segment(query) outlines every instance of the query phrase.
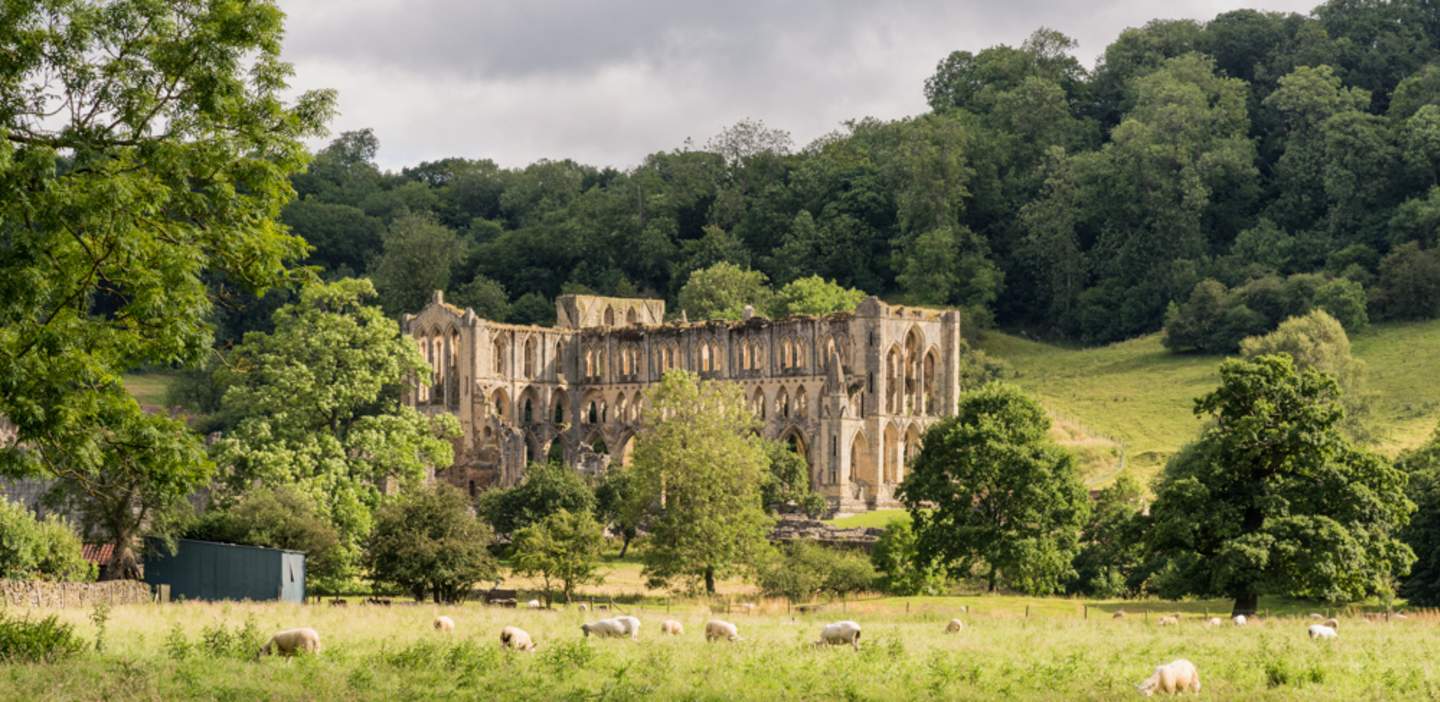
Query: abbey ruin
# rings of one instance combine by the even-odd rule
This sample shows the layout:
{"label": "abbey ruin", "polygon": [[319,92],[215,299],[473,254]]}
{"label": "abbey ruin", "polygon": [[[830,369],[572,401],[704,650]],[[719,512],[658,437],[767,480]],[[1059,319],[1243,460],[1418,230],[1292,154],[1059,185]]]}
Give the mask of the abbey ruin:
{"label": "abbey ruin", "polygon": [[496,323],[446,303],[439,291],[421,312],[403,317],[403,327],[434,371],[431,378],[417,380],[406,400],[422,412],[451,412],[465,430],[457,446],[455,465],[438,475],[471,493],[493,484],[514,485],[531,461],[556,460],[593,473],[630,460],[646,388],[669,369],[686,369],[704,378],[740,383],[768,437],[786,441],[808,461],[813,488],[843,512],[895,506],[895,492],[928,424],[954,412],[960,391],[960,312],[888,305],[871,296],[852,313],[771,320],[755,316],[739,321],[666,321],[663,300],[570,295],[558,297],[556,328]]}

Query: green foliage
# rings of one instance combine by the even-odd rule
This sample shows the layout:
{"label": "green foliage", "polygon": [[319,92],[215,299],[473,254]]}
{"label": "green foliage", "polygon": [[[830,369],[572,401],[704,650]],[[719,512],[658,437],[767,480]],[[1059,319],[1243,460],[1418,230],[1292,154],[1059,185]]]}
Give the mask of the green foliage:
{"label": "green foliage", "polygon": [[715,593],[715,579],[743,571],[763,558],[770,548],[767,538],[772,522],[762,509],[760,490],[768,466],[765,450],[752,436],[756,420],[738,384],[704,381],[685,371],[671,371],[648,390],[630,471],[634,472],[633,514],[643,514],[650,538],[643,556],[646,576],[657,585],[679,581],[691,590],[703,583],[706,593]]}
{"label": "green foliage", "polygon": [[94,567],[83,558],[80,538],[70,525],[57,515],[51,515],[42,520],[36,519],[21,503],[9,501],[0,496],[0,578],[21,579],[39,579],[65,581],[80,581],[94,579]]}
{"label": "green foliage", "polygon": [[482,275],[478,275],[469,282],[460,287],[454,295],[447,297],[448,301],[462,308],[473,309],[480,318],[491,320],[504,321],[510,318],[511,308],[506,291],[501,284]]}
{"label": "green foliage", "polygon": [[644,514],[636,505],[635,493],[636,489],[635,473],[617,466],[613,466],[606,471],[599,484],[595,485],[596,519],[622,538],[622,546],[619,555],[623,558],[626,554],[642,523]]}
{"label": "green foliage", "polygon": [[792,316],[821,316],[836,313],[850,313],[866,297],[862,291],[845,287],[819,276],[812,275],[791,281],[780,288],[771,302],[771,315],[776,318]]}
{"label": "green foliage", "polygon": [[944,568],[933,560],[922,560],[918,551],[918,539],[909,521],[895,521],[886,526],[871,552],[871,560],[875,568],[881,575],[881,586],[889,593],[903,596],[944,594],[949,587]]}
{"label": "green foliage", "polygon": [[758,569],[757,583],[765,595],[777,597],[784,597],[794,602],[807,602],[822,593],[834,596],[843,596],[873,589],[876,578],[875,568],[861,555],[802,541],[786,543],[773,558]]}
{"label": "green foliage", "polygon": [[297,300],[275,312],[273,333],[251,332],[231,354],[228,366],[216,379],[227,387],[221,406],[233,428],[211,447],[226,489],[237,496],[257,484],[292,487],[307,503],[316,506],[340,536],[345,574],[352,574],[361,544],[370,528],[372,511],[380,500],[379,486],[392,479],[404,483],[422,480],[428,470],[452,464],[452,440],[460,431],[454,417],[444,413],[428,417],[398,403],[400,388],[410,378],[427,372],[414,344],[401,335],[397,323],[366,302],[376,295],[368,280],[346,280],[306,286]]}
{"label": "green foliage", "polygon": [[1425,444],[1400,456],[1396,466],[1408,475],[1407,494],[1417,507],[1403,533],[1404,542],[1415,552],[1416,559],[1409,575],[1400,586],[1399,593],[1411,603],[1422,606],[1433,606],[1440,601],[1440,427]]}
{"label": "green foliage", "polygon": [[916,566],[938,561],[958,578],[981,568],[991,590],[1003,586],[1033,594],[1056,592],[1073,573],[1071,563],[1089,506],[1071,457],[1046,437],[1051,424],[1043,409],[1014,386],[994,383],[962,395],[956,416],[945,418],[927,430],[921,452],[899,489],[899,497],[911,514],[917,539]]}
{"label": "green foliage", "polygon": [[382,504],[376,512],[374,528],[366,542],[365,563],[370,575],[377,583],[398,586],[422,602],[428,595],[437,603],[462,601],[476,582],[494,577],[499,570],[488,549],[493,537],[492,529],[472,514],[467,498],[457,490],[441,483],[426,487],[415,487]]}
{"label": "green foliage", "polygon": [[763,273],[742,268],[732,263],[722,261],[709,267],[693,271],[678,295],[679,304],[689,318],[696,320],[721,319],[740,319],[746,306],[752,306],[757,312],[767,309],[773,294],[766,284],[766,278]]}
{"label": "green foliage", "polygon": [[1122,474],[1113,484],[1100,491],[1094,500],[1089,518],[1081,534],[1081,548],[1074,561],[1076,576],[1069,589],[1092,597],[1111,598],[1136,595],[1139,590],[1144,559],[1143,518],[1144,497],[1140,484],[1128,474]]}
{"label": "green foliage", "polygon": [[246,491],[226,504],[212,506],[185,534],[187,538],[302,551],[306,553],[306,584],[308,590],[320,594],[339,591],[345,584],[346,570],[345,555],[335,528],[312,501],[293,487],[261,485]]}
{"label": "green foliage", "polygon": [[1328,375],[1336,381],[1341,392],[1341,399],[1346,411],[1346,427],[1352,429],[1359,429],[1354,423],[1367,415],[1369,404],[1365,383],[1366,366],[1364,362],[1353,357],[1349,338],[1341,324],[1323,310],[1317,309],[1305,315],[1285,320],[1275,331],[1263,336],[1247,338],[1240,343],[1241,356],[1251,359],[1266,355],[1285,354],[1292,359],[1297,369],[1313,369]]}
{"label": "green foliage", "polygon": [[73,625],[61,622],[54,614],[38,620],[32,620],[28,615],[23,619],[16,618],[0,609],[0,663],[11,664],[36,663],[55,663],[82,652],[86,647],[80,637],[75,634]]}
{"label": "green foliage", "polygon": [[[247,616],[243,625],[230,629],[222,621],[202,628],[200,640],[194,649],[213,659],[253,660],[266,641],[263,637],[253,614]],[[173,656],[184,658],[192,649],[182,633],[173,636],[166,642]]]}
{"label": "green foliage", "polygon": [[515,532],[512,547],[516,574],[542,576],[547,604],[552,600],[552,581],[558,581],[565,602],[569,603],[577,586],[602,582],[603,576],[597,572],[604,543],[602,527],[588,512],[571,512],[563,508]]}
{"label": "green foliage", "polygon": [[[373,280],[383,307],[391,315],[421,310],[435,290],[446,290],[452,286],[454,269],[465,259],[466,252],[459,237],[452,231],[425,215],[408,214],[396,219],[383,236],[383,250],[370,266],[369,275]],[[475,295],[484,292],[470,289],[468,285],[463,294]]]}
{"label": "green foliage", "polygon": [[478,501],[477,510],[498,533],[504,535],[514,534],[525,527],[542,521],[560,511],[591,514],[596,510],[596,495],[578,471],[559,463],[533,463],[527,469],[520,483],[510,488],[492,489],[482,494]]}
{"label": "green foliage", "polygon": [[1377,286],[1374,295],[1375,304],[1387,317],[1395,319],[1429,319],[1440,318],[1440,248],[1422,249],[1417,242],[1408,242],[1398,246],[1381,261]]}
{"label": "green foliage", "polygon": [[808,462],[790,445],[781,441],[763,441],[769,467],[761,491],[761,500],[766,510],[773,513],[785,508],[793,508],[813,518],[818,517],[829,506],[825,499],[811,491]]}
{"label": "green foliage", "polygon": [[1363,331],[1369,323],[1363,287],[1354,281],[1311,274],[1296,274],[1282,280],[1273,276],[1260,277],[1232,290],[1216,280],[1207,279],[1196,284],[1183,306],[1172,302],[1166,314],[1164,345],[1174,351],[1199,351],[1209,353],[1231,353],[1239,349],[1242,340],[1274,329],[1282,320],[1307,314],[1314,310],[1323,310],[1350,332]]}
{"label": "green foliage", "polygon": [[1405,475],[1373,453],[1353,446],[1337,428],[1343,416],[1335,381],[1314,369],[1297,370],[1288,356],[1262,356],[1253,360],[1230,360],[1221,365],[1221,387],[1196,401],[1195,412],[1213,418],[1198,440],[1172,459],[1156,488],[1147,542],[1158,568],[1154,583],[1162,596],[1222,595],[1234,598],[1236,612],[1254,612],[1259,594],[1275,594],[1340,602],[1393,592],[1395,580],[1406,572],[1415,556],[1398,537],[1414,506],[1404,495]]}

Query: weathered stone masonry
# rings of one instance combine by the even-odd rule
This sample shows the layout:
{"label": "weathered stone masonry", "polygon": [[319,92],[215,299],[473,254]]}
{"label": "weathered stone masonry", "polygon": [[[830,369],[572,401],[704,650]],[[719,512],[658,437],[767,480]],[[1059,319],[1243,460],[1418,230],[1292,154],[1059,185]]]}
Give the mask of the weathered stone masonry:
{"label": "weathered stone masonry", "polygon": [[953,414],[960,390],[961,319],[958,312],[888,305],[873,297],[862,302],[854,313],[772,320],[756,317],[736,322],[664,322],[664,301],[571,295],[558,298],[556,328],[496,323],[446,303],[439,291],[424,309],[403,319],[404,332],[416,341],[434,373],[412,386],[406,399],[420,411],[455,413],[464,429],[455,465],[439,475],[472,493],[491,484],[515,484],[529,462],[555,458],[584,471],[601,471],[612,461],[629,462],[645,389],[669,369],[683,368],[708,379],[722,379],[741,384],[768,437],[787,441],[808,460],[813,488],[843,512],[891,506],[909,456],[917,452],[925,428],[939,417]]}

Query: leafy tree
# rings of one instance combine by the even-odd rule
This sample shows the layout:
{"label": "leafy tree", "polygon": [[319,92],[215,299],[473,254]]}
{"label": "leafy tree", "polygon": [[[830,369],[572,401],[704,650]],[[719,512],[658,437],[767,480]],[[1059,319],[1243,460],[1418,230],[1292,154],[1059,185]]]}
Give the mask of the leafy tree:
{"label": "leafy tree", "polygon": [[543,579],[547,605],[552,602],[552,581],[558,581],[565,602],[569,603],[577,586],[600,582],[604,577],[597,572],[604,541],[601,525],[587,512],[571,512],[561,508],[538,521],[516,531],[512,545],[516,573],[522,575],[539,575]]}
{"label": "leafy tree", "polygon": [[345,585],[346,565],[337,532],[316,506],[306,497],[289,486],[271,487],[260,486],[243,493],[228,504],[218,505],[207,512],[184,533],[187,538],[303,551],[306,555],[306,579],[308,588],[318,593],[339,592]]}
{"label": "leafy tree", "polygon": [[1056,592],[1073,573],[1071,564],[1088,510],[1087,498],[1071,457],[1046,436],[1051,424],[1043,409],[1015,387],[994,383],[962,395],[956,415],[942,420],[927,430],[921,451],[897,493],[911,515],[917,539],[916,564],[939,562],[958,578],[980,569],[991,591],[1003,585],[1032,595]]}
{"label": "leafy tree", "polygon": [[574,513],[593,513],[596,508],[596,495],[579,472],[561,463],[532,463],[527,469],[520,483],[510,488],[489,490],[481,495],[477,509],[500,535],[510,535],[527,526],[542,521],[551,514],[562,510]]}
{"label": "leafy tree", "polygon": [[635,497],[636,484],[634,472],[620,467],[612,466],[604,475],[595,489],[596,507],[596,516],[611,532],[620,536],[622,543],[619,557],[624,558],[643,524],[644,513]]}
{"label": "leafy tree", "polygon": [[0,497],[0,578],[26,580],[33,579],[67,581],[84,581],[94,578],[95,567],[83,558],[80,538],[71,526],[61,517],[54,514],[38,520],[23,504]]}
{"label": "leafy tree", "polygon": [[117,560],[106,576],[134,575],[133,538],[148,518],[159,524],[163,508],[204,481],[207,465],[183,424],[145,416],[119,385],[119,373],[139,366],[195,363],[212,341],[207,317],[221,295],[250,295],[293,278],[285,267],[305,255],[305,243],[278,224],[281,207],[295,195],[288,180],[308,159],[301,140],[318,133],[333,111],[333,92],[306,92],[289,105],[283,100],[291,67],[280,59],[283,14],[271,1],[170,4],[129,1],[61,0],[8,7],[3,21],[7,50],[0,76],[0,219],[4,224],[0,279],[0,413],[16,426],[19,441],[0,451],[0,473],[60,479],[66,496],[82,502],[87,515],[107,517],[98,527],[117,545]]}
{"label": "leafy tree", "polygon": [[678,299],[681,307],[692,320],[722,319],[740,319],[746,305],[753,306],[758,312],[768,308],[772,293],[766,284],[766,275],[757,271],[745,269],[727,262],[721,262],[710,267],[692,272],[684,286],[680,289]]}
{"label": "leafy tree", "polygon": [[779,552],[759,569],[757,580],[762,592],[766,595],[784,597],[794,602],[810,601],[822,593],[841,596],[872,589],[876,579],[875,569],[863,556],[804,541],[793,541],[784,545]]}
{"label": "leafy tree", "polygon": [[1431,319],[1440,317],[1440,248],[1422,249],[1417,242],[1408,242],[1394,248],[1380,263],[1379,277],[1374,294],[1374,303],[1387,317],[1397,319]]}
{"label": "leafy tree", "polygon": [[519,297],[510,307],[509,321],[518,324],[531,324],[553,326],[556,319],[555,304],[538,293],[530,292]]}
{"label": "leafy tree", "polygon": [[413,377],[428,372],[413,343],[401,335],[398,324],[369,303],[376,291],[366,279],[307,285],[297,301],[276,311],[272,333],[251,332],[231,355],[229,365],[216,381],[227,386],[221,408],[233,428],[211,447],[220,469],[223,489],[239,495],[256,485],[292,486],[311,504],[316,505],[339,533],[348,564],[354,564],[380,498],[380,489],[387,481],[414,482],[424,478],[430,470],[453,463],[452,439],[460,434],[457,420],[445,413],[429,417],[399,403],[400,388]]}
{"label": "leafy tree", "polygon": [[820,316],[842,312],[852,312],[865,296],[864,292],[812,275],[791,281],[778,290],[771,304],[771,315],[776,318],[792,316]]}
{"label": "leafy tree", "polygon": [[1076,577],[1071,590],[1094,597],[1111,598],[1132,595],[1138,592],[1145,558],[1143,536],[1143,494],[1139,483],[1128,474],[1122,474],[1113,484],[1101,490],[1094,501],[1091,513],[1081,535],[1082,546],[1075,559]]}
{"label": "leafy tree", "polygon": [[1220,366],[1221,387],[1196,401],[1196,414],[1214,419],[1195,441],[1169,462],[1158,484],[1148,530],[1148,549],[1160,565],[1153,581],[1162,596],[1229,596],[1237,613],[1253,613],[1262,593],[1339,602],[1392,592],[1394,581],[1407,571],[1415,555],[1398,537],[1415,505],[1404,496],[1405,476],[1379,456],[1351,444],[1337,428],[1343,416],[1334,380],[1313,369],[1297,369],[1288,356],[1262,356],[1253,360],[1229,360]]}
{"label": "leafy tree", "polygon": [[474,279],[459,288],[453,296],[447,296],[447,300],[460,307],[473,309],[479,317],[490,320],[504,321],[510,318],[512,309],[506,291],[501,284],[482,275],[477,275]]}
{"label": "leafy tree", "polygon": [[391,224],[384,237],[384,250],[371,264],[370,273],[385,310],[392,315],[417,311],[423,307],[435,290],[445,290],[451,286],[454,269],[462,262],[466,254],[458,235],[426,216],[410,214],[400,217]]}
{"label": "leafy tree", "polygon": [[1398,593],[1414,605],[1433,606],[1440,601],[1440,428],[1425,444],[1402,455],[1397,462],[1397,467],[1408,475],[1407,495],[1416,505],[1416,510],[1402,534],[1405,542],[1415,553],[1416,559],[1408,578],[1401,585]]}
{"label": "leafy tree", "polygon": [[714,594],[716,579],[742,570],[759,561],[770,548],[767,539],[772,520],[762,510],[760,487],[765,479],[767,460],[764,448],[752,439],[756,420],[738,384],[704,381],[685,371],[670,371],[648,391],[630,470],[634,472],[636,505],[645,515],[650,540],[643,555],[645,576],[658,585],[679,579],[692,589],[702,582],[706,592]]}
{"label": "leafy tree", "polygon": [[881,576],[881,586],[892,594],[904,596],[944,594],[949,587],[944,567],[932,560],[921,560],[918,550],[918,539],[909,521],[896,521],[886,526],[871,552],[871,561]]}
{"label": "leafy tree", "polygon": [[1348,415],[1364,409],[1365,362],[1353,357],[1348,336],[1343,326],[1325,311],[1317,309],[1303,316],[1293,317],[1281,323],[1276,330],[1266,335],[1247,338],[1240,343],[1241,355],[1252,360],[1261,356],[1280,354],[1289,355],[1297,369],[1313,369],[1330,376],[1337,381]]}
{"label": "leafy tree", "polygon": [[370,576],[378,583],[396,585],[422,602],[428,595],[437,603],[462,601],[476,581],[493,578],[499,570],[488,548],[494,536],[489,527],[472,514],[468,499],[459,491],[440,482],[429,486],[419,486],[385,502],[376,512],[374,529],[366,541],[365,560]]}
{"label": "leafy tree", "polygon": [[769,469],[761,489],[761,500],[766,510],[773,513],[783,508],[794,508],[812,517],[819,516],[829,506],[825,499],[811,491],[808,465],[803,457],[788,443],[768,440],[763,442]]}
{"label": "leafy tree", "polygon": [[349,205],[330,203],[313,198],[290,202],[282,212],[282,219],[294,234],[302,237],[313,247],[305,262],[319,266],[332,277],[354,276],[364,272],[368,259],[381,249],[384,226],[381,220],[367,215],[362,209]]}

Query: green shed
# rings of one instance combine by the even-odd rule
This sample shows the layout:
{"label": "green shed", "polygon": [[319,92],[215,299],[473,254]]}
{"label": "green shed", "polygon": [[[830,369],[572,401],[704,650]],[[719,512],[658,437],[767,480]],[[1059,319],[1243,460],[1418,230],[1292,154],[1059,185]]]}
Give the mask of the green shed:
{"label": "green shed", "polygon": [[173,554],[157,543],[146,549],[144,564],[145,581],[152,585],[170,585],[170,597],[194,600],[275,600],[302,603],[305,598],[305,553],[296,551],[186,539],[180,539]]}

